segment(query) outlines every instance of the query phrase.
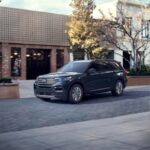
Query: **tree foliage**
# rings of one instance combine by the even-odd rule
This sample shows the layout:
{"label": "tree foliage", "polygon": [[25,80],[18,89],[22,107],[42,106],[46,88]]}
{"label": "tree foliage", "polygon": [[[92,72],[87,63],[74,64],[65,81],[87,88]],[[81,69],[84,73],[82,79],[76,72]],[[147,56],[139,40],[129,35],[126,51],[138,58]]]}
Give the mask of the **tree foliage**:
{"label": "tree foliage", "polygon": [[69,37],[70,44],[72,45],[75,50],[82,50],[86,53],[88,58],[90,58],[94,56],[93,53],[93,51],[98,50],[100,50],[99,46],[98,37],[96,30],[96,24],[97,24],[96,20],[94,20],[92,15],[95,8],[95,5],[93,0],[72,0],[71,4],[70,4],[73,9],[73,11],[70,17],[70,21],[67,24],[68,28],[67,33]]}

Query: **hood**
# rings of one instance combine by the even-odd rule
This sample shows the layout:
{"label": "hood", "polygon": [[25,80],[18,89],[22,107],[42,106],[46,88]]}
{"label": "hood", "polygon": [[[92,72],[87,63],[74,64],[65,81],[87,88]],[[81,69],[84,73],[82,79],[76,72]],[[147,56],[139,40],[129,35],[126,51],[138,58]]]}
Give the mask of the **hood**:
{"label": "hood", "polygon": [[72,72],[64,72],[66,73],[62,72],[58,72],[54,73],[50,73],[45,75],[41,75],[37,78],[51,78],[60,77],[73,76],[81,74],[82,73]]}

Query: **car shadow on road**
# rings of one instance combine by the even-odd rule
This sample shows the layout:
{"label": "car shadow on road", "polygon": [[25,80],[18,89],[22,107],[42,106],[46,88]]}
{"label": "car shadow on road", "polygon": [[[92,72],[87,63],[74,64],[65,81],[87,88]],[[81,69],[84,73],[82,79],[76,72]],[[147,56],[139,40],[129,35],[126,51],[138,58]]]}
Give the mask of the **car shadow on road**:
{"label": "car shadow on road", "polygon": [[136,100],[142,98],[150,97],[150,93],[149,89],[148,91],[131,91],[127,90],[127,92],[126,90],[122,96],[115,96],[117,97],[112,96],[110,92],[98,94],[96,95],[91,95],[87,97],[85,97],[82,103],[82,104],[86,103],[85,104],[89,103],[87,104],[94,103],[105,103],[110,102],[124,100],[122,101],[127,100]]}
{"label": "car shadow on road", "polygon": [[[127,90],[127,92],[126,90],[122,96],[115,96],[117,97],[112,96],[110,92],[98,94],[86,96],[84,97],[82,102],[79,103],[79,105],[83,104],[87,104],[102,103],[106,103],[116,101],[118,101],[123,100],[121,101],[128,100],[136,100],[142,98],[150,97],[150,92],[149,90],[145,91],[136,90],[132,91],[131,90]],[[69,102],[61,100],[62,99],[55,99],[53,100],[44,100],[45,102],[49,102],[59,104],[70,104]]]}

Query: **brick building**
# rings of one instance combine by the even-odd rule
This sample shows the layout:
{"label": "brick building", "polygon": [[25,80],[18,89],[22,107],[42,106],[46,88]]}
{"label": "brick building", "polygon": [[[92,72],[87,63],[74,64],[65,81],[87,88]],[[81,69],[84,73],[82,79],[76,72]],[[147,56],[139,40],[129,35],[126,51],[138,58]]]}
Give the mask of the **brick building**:
{"label": "brick building", "polygon": [[0,7],[0,76],[4,77],[8,77],[10,76],[15,78],[24,79],[35,79],[38,75],[47,73],[55,71],[60,67],[69,61],[69,57],[68,48],[69,46],[66,34],[65,33],[66,25],[65,25],[68,20],[68,16],[42,12],[33,11],[4,7]]}

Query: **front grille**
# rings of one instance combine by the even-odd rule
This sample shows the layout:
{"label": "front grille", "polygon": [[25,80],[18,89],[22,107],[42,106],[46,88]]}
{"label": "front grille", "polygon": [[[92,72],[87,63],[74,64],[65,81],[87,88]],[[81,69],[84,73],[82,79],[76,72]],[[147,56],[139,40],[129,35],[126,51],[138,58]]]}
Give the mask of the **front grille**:
{"label": "front grille", "polygon": [[39,78],[38,80],[38,84],[47,84],[47,79],[43,78]]}
{"label": "front grille", "polygon": [[39,95],[51,95],[51,93],[49,92],[38,92]]}
{"label": "front grille", "polygon": [[36,89],[36,93],[40,95],[51,95],[52,93],[52,88],[46,88],[44,87],[40,88],[42,87],[37,87]]}
{"label": "front grille", "polygon": [[47,89],[51,89],[51,86],[45,85],[38,85],[38,88]]}

